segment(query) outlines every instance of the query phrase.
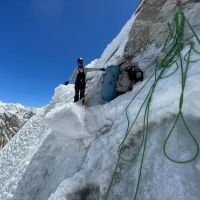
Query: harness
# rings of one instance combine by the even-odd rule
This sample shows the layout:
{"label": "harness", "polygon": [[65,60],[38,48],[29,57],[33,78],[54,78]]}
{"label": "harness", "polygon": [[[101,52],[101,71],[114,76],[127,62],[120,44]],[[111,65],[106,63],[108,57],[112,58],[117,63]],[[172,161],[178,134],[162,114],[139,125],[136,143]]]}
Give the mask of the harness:
{"label": "harness", "polygon": [[85,85],[85,81],[86,75],[84,71],[84,67],[83,69],[83,72],[81,72],[78,68],[78,72],[79,71],[77,75],[75,84],[78,84]]}

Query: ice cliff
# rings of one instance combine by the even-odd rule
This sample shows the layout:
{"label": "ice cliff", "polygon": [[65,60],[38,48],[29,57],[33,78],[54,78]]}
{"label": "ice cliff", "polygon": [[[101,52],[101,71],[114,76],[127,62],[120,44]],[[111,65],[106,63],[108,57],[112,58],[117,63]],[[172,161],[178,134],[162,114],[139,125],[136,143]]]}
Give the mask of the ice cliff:
{"label": "ice cliff", "polygon": [[[61,85],[55,89],[55,93],[50,104],[30,119],[11,141],[0,151],[0,199],[6,200],[100,200],[104,198],[118,159],[118,148],[124,137],[128,126],[127,115],[129,116],[129,123],[133,122],[155,79],[151,75],[156,65],[155,60],[162,48],[168,32],[168,23],[171,24],[175,9],[175,2],[171,0],[143,0],[136,11],[116,38],[107,47],[100,58],[92,62],[88,67],[103,67],[120,62],[126,54],[132,57],[132,61],[137,61],[144,71],[145,77],[144,81],[135,85],[132,91],[126,93],[107,103],[101,101],[99,93],[101,86],[101,74],[97,72],[90,73],[87,78],[87,97],[86,106],[82,106],[80,102],[73,104],[73,85],[65,86]],[[167,200],[171,199],[182,200],[200,200],[200,164],[199,153],[195,160],[185,164],[178,164],[171,161],[164,155],[163,148],[166,137],[179,111],[179,102],[182,84],[181,79],[182,71],[178,70],[171,76],[159,81],[153,95],[149,112],[149,127],[143,165],[141,172],[141,178],[136,200]],[[199,132],[200,126],[200,78],[200,55],[196,52],[200,51],[200,45],[195,37],[191,38],[197,51],[192,53],[191,58],[194,62],[190,63],[187,75],[187,82],[184,94],[183,113],[187,123],[198,143],[200,143],[200,136]],[[119,162],[108,197],[109,200],[129,200],[134,199],[135,190],[137,186],[142,155],[142,151],[132,163]],[[179,120],[167,144],[167,153],[174,159],[179,161],[191,158],[198,150],[197,146],[185,127],[183,121]],[[143,121],[143,114],[141,114],[125,142],[123,156],[128,159],[137,152],[142,139]],[[198,19],[200,11],[200,2],[196,1],[183,1],[182,7],[185,15],[199,37],[200,35],[200,23]],[[187,54],[189,46],[185,46],[181,51],[181,55]],[[137,95],[134,101],[130,101],[144,85],[143,90]],[[187,36],[193,34],[187,26],[186,31]],[[175,62],[169,70],[170,74],[176,67]],[[128,102],[130,104],[126,112]],[[182,64],[185,66],[186,61]]]}

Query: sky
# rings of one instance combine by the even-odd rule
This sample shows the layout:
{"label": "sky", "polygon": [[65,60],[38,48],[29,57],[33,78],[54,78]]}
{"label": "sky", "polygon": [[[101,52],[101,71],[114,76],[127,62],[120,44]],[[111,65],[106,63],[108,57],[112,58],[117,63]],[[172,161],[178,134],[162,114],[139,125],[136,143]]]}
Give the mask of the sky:
{"label": "sky", "polygon": [[93,60],[100,57],[107,45],[114,39],[131,16],[138,5],[140,0],[5,0],[0,0],[0,101],[7,103],[20,103],[23,105],[31,107],[41,107],[47,105],[50,101],[54,93],[54,89],[68,79],[76,66],[76,60],[80,57],[84,58],[85,65],[89,64]]}

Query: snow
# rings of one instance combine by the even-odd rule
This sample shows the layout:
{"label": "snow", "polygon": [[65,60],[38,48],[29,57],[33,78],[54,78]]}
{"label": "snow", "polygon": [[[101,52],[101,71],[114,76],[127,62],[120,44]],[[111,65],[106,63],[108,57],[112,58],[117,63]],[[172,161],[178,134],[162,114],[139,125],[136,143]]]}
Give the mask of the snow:
{"label": "snow", "polygon": [[37,116],[33,116],[13,138],[0,152],[0,176],[1,188],[0,199],[6,199],[10,198],[12,193],[16,188],[19,181],[22,175],[25,171],[34,155],[42,143],[44,138],[49,131],[47,127],[44,125],[43,120],[39,115],[35,115]]}
{"label": "snow", "polygon": [[[171,162],[164,157],[163,152],[163,147],[164,141],[178,111],[178,104],[181,86],[180,81],[180,71],[173,76],[166,80],[165,79],[160,82],[155,92],[150,113],[151,113],[149,122],[150,126],[146,157],[143,172],[144,173],[141,184],[142,191],[139,194],[140,199],[176,199],[181,200],[191,199],[195,200],[199,199],[199,170],[199,159],[187,165],[178,165]],[[82,170],[62,182],[56,192],[50,196],[49,200],[65,199],[67,195],[75,192],[89,184],[100,186],[100,192],[105,192],[106,185],[115,165],[117,158],[117,149],[120,142],[127,127],[126,118],[124,113],[124,109],[126,105],[141,86],[139,83],[133,91],[119,97],[110,103],[99,106],[91,107],[87,109],[87,118],[89,122],[89,127],[88,131],[91,135],[95,133],[101,134],[96,136],[97,139],[92,143],[84,163]],[[183,112],[188,122],[193,129],[196,138],[200,141],[200,137],[198,133],[200,112],[198,112],[200,108],[199,101],[200,88],[194,86],[199,84],[200,80],[197,78],[200,71],[198,67],[199,62],[191,65],[188,75],[187,87],[185,94],[185,102]],[[185,130],[181,121],[174,131],[173,136],[170,140],[167,150],[170,155],[175,159],[182,160],[187,159],[193,155],[195,151],[195,147],[193,142]],[[127,185],[134,185],[134,181],[137,177],[139,161],[136,166],[124,167],[128,171],[124,173],[121,168],[119,173],[123,174],[122,180],[115,184],[111,194],[111,199],[122,199],[123,194],[128,199],[132,199],[133,192],[129,191],[132,187],[127,188]],[[134,119],[138,109],[143,101],[152,82],[151,82],[130,106],[129,113],[131,121]],[[142,117],[141,115],[134,130],[134,134],[140,132],[142,128]],[[106,126],[108,127],[101,133],[100,131]],[[134,139],[139,141],[137,134]],[[185,48],[183,54],[188,50]],[[193,58],[197,57],[196,54]]]}
{"label": "snow", "polygon": [[128,40],[128,36],[134,21],[137,16],[138,15],[133,14],[133,15],[124,26],[118,35],[107,47],[104,51],[99,60],[98,60],[96,65],[99,66],[105,66],[116,64],[116,61],[121,61],[125,46]]}
{"label": "snow", "polygon": [[85,113],[84,108],[83,106],[79,106],[73,103],[70,103],[68,104],[58,108],[56,108],[48,113],[46,117],[46,120],[49,125],[52,129],[53,130],[64,136],[68,135],[67,136],[74,139],[79,139],[87,137],[89,135],[85,129]]}
{"label": "snow", "polygon": [[5,103],[4,103],[0,101],[0,112],[5,112],[5,110],[15,111],[17,106],[17,108],[19,108],[24,109],[25,107],[23,105],[19,104]]}
{"label": "snow", "polygon": [[[99,97],[95,97],[100,89],[89,83],[99,80],[99,74],[96,72],[88,75],[88,101],[89,107],[81,105],[81,102],[73,103],[74,90],[73,85],[65,86],[61,85],[55,89],[55,94],[50,103],[42,111],[32,118],[28,122],[13,139],[0,153],[0,199],[7,200],[70,200],[81,199],[84,189],[90,191],[90,199],[97,200],[105,193],[117,160],[117,149],[124,136],[127,126],[127,121],[125,111],[126,106],[134,96],[150,77],[150,73],[146,73],[145,80],[135,85],[132,90],[108,103],[100,101]],[[154,93],[150,109],[148,140],[138,197],[138,200],[167,200],[171,199],[182,200],[199,200],[200,192],[200,162],[199,157],[193,162],[186,164],[176,164],[168,160],[163,153],[164,142],[177,114],[181,88],[181,71],[179,70],[172,76],[160,81]],[[183,110],[187,122],[198,142],[200,142],[200,136],[198,132],[200,128],[199,122],[200,114],[200,86],[200,70],[198,61],[190,65],[188,73]],[[132,200],[140,165],[141,154],[132,165],[121,163],[111,191],[109,200]],[[184,127],[183,122],[179,121],[167,145],[167,153],[175,159],[182,160],[190,158],[195,153],[195,146]],[[93,62],[88,67],[101,67],[118,62],[118,56],[123,54],[124,45],[128,38],[128,34],[135,17],[134,15],[118,36],[107,48],[100,59]],[[141,131],[143,127],[143,115],[140,115],[126,143],[125,157],[129,157],[138,147],[141,140]],[[131,104],[128,109],[128,115],[132,123],[153,82],[153,77]],[[147,58],[151,59],[154,54],[158,54],[159,49],[154,47],[145,51],[143,55],[146,59],[137,58],[142,66],[146,66]],[[199,60],[199,55],[193,54],[192,59]],[[188,49],[184,48],[181,54],[185,55]],[[196,48],[200,51],[200,44]],[[152,69],[156,66],[152,64]],[[111,59],[107,62],[111,55]]]}
{"label": "snow", "polygon": [[40,108],[34,108],[26,107],[20,104],[4,103],[0,101],[0,113],[5,113],[16,114],[17,112],[17,116],[20,118],[24,118],[23,117],[24,112],[22,111],[26,111],[39,112]]}

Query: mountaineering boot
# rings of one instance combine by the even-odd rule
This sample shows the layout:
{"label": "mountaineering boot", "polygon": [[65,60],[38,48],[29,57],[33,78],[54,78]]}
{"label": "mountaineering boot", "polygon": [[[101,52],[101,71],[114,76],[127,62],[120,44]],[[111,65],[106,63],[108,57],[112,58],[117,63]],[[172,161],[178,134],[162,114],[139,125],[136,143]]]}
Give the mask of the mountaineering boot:
{"label": "mountaineering boot", "polygon": [[82,105],[86,104],[85,103],[85,98],[83,98],[82,101]]}
{"label": "mountaineering boot", "polygon": [[86,103],[86,98],[88,94],[84,95],[84,97],[82,99],[82,105],[85,105]]}

